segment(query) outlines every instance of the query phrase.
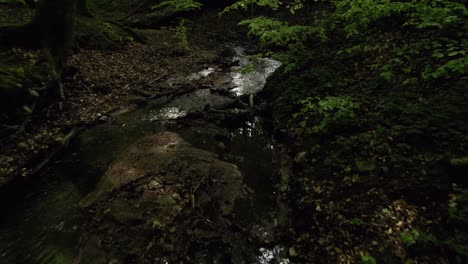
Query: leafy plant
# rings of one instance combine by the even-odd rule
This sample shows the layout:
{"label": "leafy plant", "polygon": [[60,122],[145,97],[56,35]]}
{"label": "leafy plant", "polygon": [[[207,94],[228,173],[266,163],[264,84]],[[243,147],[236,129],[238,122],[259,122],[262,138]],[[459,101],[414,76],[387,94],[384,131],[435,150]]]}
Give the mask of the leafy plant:
{"label": "leafy plant", "polygon": [[191,50],[190,44],[189,43],[187,34],[188,28],[186,27],[186,23],[184,19],[179,20],[179,24],[176,28],[176,36],[178,39],[182,48],[188,51],[189,50]]}
{"label": "leafy plant", "polygon": [[408,232],[405,231],[400,233],[399,235],[400,239],[404,245],[409,246],[415,244],[420,236],[420,233],[415,229],[412,230]]}
{"label": "leafy plant", "polygon": [[23,0],[0,0],[0,4],[15,4],[26,5],[25,1]]}
{"label": "leafy plant", "polygon": [[242,74],[247,74],[256,70],[256,68],[254,64],[250,63],[248,64],[247,64],[237,69],[236,71]]}
{"label": "leafy plant", "polygon": [[[385,54],[381,61],[377,60],[371,68],[384,80],[391,83],[401,79],[403,85],[415,85],[420,82],[433,80],[441,78],[450,78],[462,76],[467,73],[468,63],[466,58],[468,37],[467,30],[468,12],[464,4],[449,0],[401,1],[379,0],[345,0],[343,1],[335,1],[336,10],[334,15],[349,40],[355,40],[360,43],[343,51],[350,53],[362,54],[377,53]],[[369,41],[362,41],[377,33],[385,34],[390,31],[398,32],[400,37],[407,35],[402,39],[394,42],[390,46],[388,42],[369,45]],[[406,76],[401,78],[396,76]]]}
{"label": "leafy plant", "polygon": [[306,41],[309,37],[313,36],[321,40],[327,39],[324,29],[320,27],[315,27],[299,25],[290,25],[286,22],[262,16],[255,18],[241,21],[238,25],[245,25],[249,27],[249,35],[258,37],[261,45],[266,47],[270,46],[277,47],[287,47],[288,45],[302,43]]}
{"label": "leafy plant", "polygon": [[283,4],[281,0],[242,0],[236,2],[230,6],[226,7],[221,13],[222,14],[235,10],[243,10],[245,11],[254,6],[267,7],[271,8],[273,10],[278,10],[281,5]]}
{"label": "leafy plant", "polygon": [[152,7],[152,9],[167,9],[177,11],[190,11],[199,10],[203,5],[200,3],[196,1],[190,0],[167,0],[169,1],[164,1]]}
{"label": "leafy plant", "polygon": [[373,256],[369,255],[361,255],[361,260],[363,264],[375,264],[377,263],[375,258]]}
{"label": "leafy plant", "polygon": [[359,108],[359,104],[354,102],[349,97],[326,97],[322,99],[315,97],[313,98],[309,98],[299,101],[301,108],[298,113],[293,114],[293,117],[305,131],[306,134],[322,134],[327,132],[334,125],[344,124],[352,122],[357,117],[356,112]]}

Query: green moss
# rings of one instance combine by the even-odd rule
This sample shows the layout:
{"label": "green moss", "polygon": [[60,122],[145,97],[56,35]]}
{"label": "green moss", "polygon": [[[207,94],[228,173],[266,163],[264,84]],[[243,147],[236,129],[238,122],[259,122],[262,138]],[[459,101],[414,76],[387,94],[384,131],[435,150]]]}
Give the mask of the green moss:
{"label": "green moss", "polygon": [[74,48],[101,49],[115,49],[120,47],[134,40],[124,29],[120,27],[107,22],[96,19],[84,17],[79,17],[76,22],[76,29],[74,37]]}
{"label": "green moss", "polygon": [[32,18],[34,14],[34,10],[23,6],[19,6],[3,5],[0,4],[0,26],[1,26],[24,25],[31,21]]}
{"label": "green moss", "polygon": [[6,50],[0,51],[0,102],[2,110],[7,112],[14,111],[16,107],[19,107],[32,98],[28,98],[28,89],[34,87],[39,87],[42,83],[48,81],[47,73],[41,65],[32,64],[24,57],[32,55],[29,53],[24,53],[20,50],[13,49],[11,50]]}
{"label": "green moss", "polygon": [[113,18],[118,17],[122,17],[131,9],[129,5],[133,1],[117,0],[88,0],[88,7],[91,13],[94,15],[101,17]]}

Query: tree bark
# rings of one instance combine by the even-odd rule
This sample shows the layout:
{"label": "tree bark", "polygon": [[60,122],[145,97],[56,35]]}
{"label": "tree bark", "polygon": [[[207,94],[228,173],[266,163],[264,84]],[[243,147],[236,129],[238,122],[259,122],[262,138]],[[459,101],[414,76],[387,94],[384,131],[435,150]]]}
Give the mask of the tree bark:
{"label": "tree bark", "polygon": [[61,70],[65,61],[70,52],[72,45],[73,32],[76,12],[76,6],[77,0],[43,0],[39,2],[36,14],[31,25],[31,30],[36,34],[39,39],[41,48],[50,51],[56,67]]}
{"label": "tree bark", "polygon": [[37,2],[33,0],[25,0],[24,2],[31,8],[33,9],[37,7]]}
{"label": "tree bark", "polygon": [[93,16],[89,10],[87,3],[87,0],[77,0],[77,14],[83,16],[89,17],[93,17]]}

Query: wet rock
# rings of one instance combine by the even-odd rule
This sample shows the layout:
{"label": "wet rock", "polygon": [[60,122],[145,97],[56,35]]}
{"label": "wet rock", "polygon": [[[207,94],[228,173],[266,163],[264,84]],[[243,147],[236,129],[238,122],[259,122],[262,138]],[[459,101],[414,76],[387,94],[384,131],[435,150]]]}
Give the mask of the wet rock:
{"label": "wet rock", "polygon": [[[212,239],[224,240],[225,233],[217,231],[229,228],[231,224],[229,219],[235,203],[242,193],[242,179],[241,174],[235,165],[217,160],[212,153],[194,148],[175,133],[165,132],[141,139],[131,146],[111,164],[94,191],[87,195],[78,205],[90,212],[85,228],[87,237],[96,237],[103,242],[100,249],[105,252],[107,261],[112,259],[123,260],[131,256],[141,263],[167,255],[176,260],[187,254],[189,249],[209,233]],[[147,248],[150,243],[152,247],[143,254],[138,251]],[[195,228],[199,235],[187,231]],[[88,242],[83,242],[85,248]],[[213,231],[213,226],[218,227]],[[82,258],[89,259],[86,255]],[[112,238],[112,242],[106,241]]]}

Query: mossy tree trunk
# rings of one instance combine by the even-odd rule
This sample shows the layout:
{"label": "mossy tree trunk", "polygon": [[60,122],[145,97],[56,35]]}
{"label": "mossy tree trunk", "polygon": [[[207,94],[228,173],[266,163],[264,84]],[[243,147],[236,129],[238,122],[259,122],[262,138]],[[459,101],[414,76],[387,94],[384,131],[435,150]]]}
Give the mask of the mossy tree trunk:
{"label": "mossy tree trunk", "polygon": [[70,52],[72,45],[73,31],[76,12],[76,6],[77,0],[40,0],[35,17],[31,25],[31,30],[36,33],[42,48],[49,51],[57,67],[61,69]]}
{"label": "mossy tree trunk", "polygon": [[50,75],[53,79],[49,86],[53,97],[48,100],[58,97],[60,101],[64,99],[64,93],[61,78],[62,72],[67,58],[71,53],[76,12],[77,0],[40,0],[37,8],[35,17],[29,27],[34,36],[39,42],[40,46],[43,50],[43,59],[47,66]]}

